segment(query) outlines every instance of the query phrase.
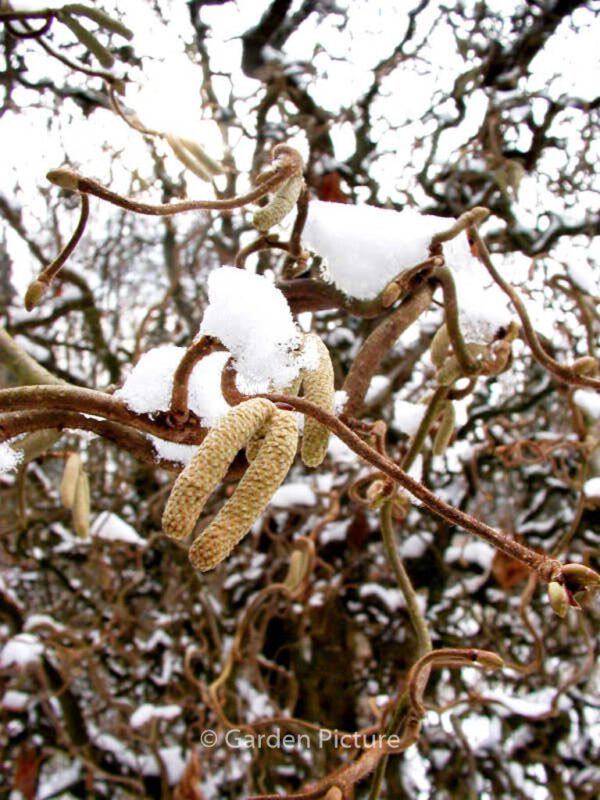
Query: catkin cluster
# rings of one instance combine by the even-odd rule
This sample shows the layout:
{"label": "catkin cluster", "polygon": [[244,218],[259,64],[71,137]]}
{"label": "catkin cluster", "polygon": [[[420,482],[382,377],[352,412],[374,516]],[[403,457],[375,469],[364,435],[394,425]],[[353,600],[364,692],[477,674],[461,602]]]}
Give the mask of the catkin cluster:
{"label": "catkin cluster", "polygon": [[191,534],[209,496],[223,479],[237,453],[259,434],[259,445],[250,465],[232,496],[209,526],[202,532],[190,548],[189,555],[192,565],[201,571],[210,570],[227,557],[268,503],[272,495],[285,479],[297,451],[298,432],[295,414],[278,408],[267,399],[253,398],[235,407],[210,431],[192,460],[179,476],[173,487],[164,512],[162,523],[165,534],[176,539],[181,539]]}

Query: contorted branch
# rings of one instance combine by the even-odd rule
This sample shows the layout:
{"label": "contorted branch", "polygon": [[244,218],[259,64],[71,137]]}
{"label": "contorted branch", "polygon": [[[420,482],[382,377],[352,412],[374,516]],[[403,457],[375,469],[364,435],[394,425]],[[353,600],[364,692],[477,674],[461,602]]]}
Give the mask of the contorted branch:
{"label": "contorted branch", "polygon": [[[365,442],[338,418],[305,399],[281,394],[267,394],[263,396],[275,403],[283,403],[316,419],[331,430],[356,453],[419,499],[430,510],[450,523],[459,526],[483,539],[510,557],[520,561],[539,576],[545,583],[554,582],[563,583],[563,567],[559,561],[544,554],[538,553],[513,540],[485,523],[446,503],[409,475],[396,464]],[[181,430],[173,431],[159,425],[146,415],[136,415],[117,399],[91,390],[66,387],[42,387],[36,386],[19,389],[8,389],[0,391],[0,408],[15,410],[48,406],[99,415],[144,431],[153,433],[171,441],[190,441],[192,431],[200,438],[199,433],[205,433],[200,425],[186,427]],[[0,423],[0,435],[5,439],[15,435],[14,431],[20,415],[5,414]],[[56,427],[48,423],[47,427]]]}
{"label": "contorted branch", "polygon": [[347,392],[348,398],[344,410],[348,415],[356,415],[362,404],[372,378],[377,371],[386,354],[398,338],[429,306],[432,298],[433,290],[429,285],[425,284],[419,288],[397,308],[385,317],[364,342],[354,360],[342,388]]}
{"label": "contorted branch", "polygon": [[[52,431],[58,439],[61,431],[66,429],[88,431],[96,434],[126,451],[143,463],[171,471],[181,471],[181,463],[160,458],[150,440],[144,435],[121,424],[89,416],[75,411],[53,410],[33,410],[31,411],[0,414],[0,440],[9,439],[24,433],[34,433],[38,431]],[[15,443],[16,448],[26,450],[26,462],[39,455],[39,451],[32,454],[28,452],[31,448],[27,446],[27,439]],[[193,442],[190,437],[189,444],[199,444],[202,439],[198,435]],[[55,439],[51,439],[42,449],[44,450],[54,444]],[[161,431],[154,434],[164,438],[165,434]]]}
{"label": "contorted branch", "polygon": [[287,403],[303,413],[314,417],[324,424],[356,453],[415,496],[431,511],[453,525],[459,526],[483,539],[510,557],[522,562],[530,569],[536,572],[543,581],[550,582],[562,574],[562,565],[555,559],[543,554],[538,553],[509,538],[485,523],[446,503],[409,475],[397,465],[365,442],[338,418],[325,412],[317,406],[304,399],[273,393],[264,396],[276,403]]}
{"label": "contorted branch", "polygon": [[[121,400],[103,392],[65,385],[67,386],[32,386],[20,388],[0,390],[0,413],[21,411],[28,409],[46,409],[47,414],[57,410],[78,412],[98,416],[175,442],[198,443],[205,437],[207,431],[196,421],[191,421],[175,431],[147,414],[137,414],[129,409]],[[6,420],[14,415],[6,413],[0,419],[0,430],[5,432],[2,438],[7,438],[6,433],[10,426]],[[11,427],[9,436],[16,435]]]}
{"label": "contorted branch", "polygon": [[87,195],[83,193],[81,195],[81,203],[80,218],[77,226],[70,239],[61,252],[37,277],[29,286],[25,296],[25,306],[28,311],[32,310],[40,301],[47,290],[51,283],[74,250],[82,236],[86,226],[89,215],[89,201]]}
{"label": "contorted branch", "polygon": [[[508,296],[512,302],[523,326],[523,333],[535,359],[549,372],[559,379],[571,384],[593,388],[600,389],[600,380],[589,377],[581,372],[588,371],[594,360],[589,358],[581,359],[573,365],[562,365],[554,359],[543,349],[523,303],[517,292],[500,274],[494,266],[487,248],[476,227],[472,225],[469,229],[470,235],[479,252],[480,258],[493,279]],[[582,366],[583,370],[579,371],[578,366]]]}
{"label": "contorted branch", "polygon": [[188,387],[191,374],[196,364],[210,353],[226,349],[218,341],[211,337],[203,336],[187,349],[174,374],[170,408],[169,412],[173,423],[181,424],[186,422],[189,417],[188,402]]}
{"label": "contorted branch", "polygon": [[73,170],[65,167],[50,171],[47,175],[48,180],[64,189],[90,194],[124,209],[141,214],[157,216],[169,216],[190,211],[211,210],[227,212],[256,201],[294,175],[302,171],[302,162],[298,153],[292,148],[286,145],[277,145],[273,151],[273,158],[276,162],[273,173],[247,194],[227,199],[199,200],[187,200],[163,204],[151,204],[138,201],[133,198],[125,197],[109,189],[94,179],[83,177]]}

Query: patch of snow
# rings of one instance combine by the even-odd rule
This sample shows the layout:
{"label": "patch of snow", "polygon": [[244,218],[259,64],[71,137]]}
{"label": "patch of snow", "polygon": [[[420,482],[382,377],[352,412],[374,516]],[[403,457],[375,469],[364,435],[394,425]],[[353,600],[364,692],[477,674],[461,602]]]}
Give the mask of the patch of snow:
{"label": "patch of snow", "polygon": [[420,558],[425,552],[427,548],[433,539],[432,533],[426,532],[424,533],[417,533],[410,536],[403,542],[401,544],[399,548],[399,553],[402,559],[411,558]]}
{"label": "patch of snow", "polygon": [[591,265],[584,263],[574,257],[569,262],[567,268],[569,276],[579,289],[592,296],[597,296],[600,294],[597,276],[595,275]]}
{"label": "patch of snow", "polygon": [[[513,713],[528,717],[535,717],[546,714],[550,711],[555,694],[555,690],[549,687],[546,687],[530,694],[526,696],[520,696],[504,694],[501,690],[485,691],[485,697],[486,701],[492,700],[502,705]],[[569,707],[569,699],[562,695],[558,702],[558,709],[565,709]]]}
{"label": "patch of snow", "polygon": [[[185,348],[167,344],[152,349],[142,355],[123,385],[114,395],[119,398],[135,413],[154,413],[169,410],[175,371],[186,352]],[[201,420],[205,426],[212,427],[230,409],[222,394],[220,386],[222,370],[230,355],[225,352],[217,352],[208,355],[197,363],[192,372],[188,383],[189,407]]]}
{"label": "patch of snow", "polygon": [[270,505],[285,508],[296,505],[305,506],[313,506],[317,503],[317,498],[313,490],[305,484],[301,483],[290,483],[280,487],[274,494],[270,501]]}
{"label": "patch of snow", "polygon": [[362,599],[374,596],[378,597],[391,612],[397,611],[406,607],[405,599],[401,590],[393,588],[387,588],[375,583],[365,583],[359,587],[359,595]]}
{"label": "patch of snow", "polygon": [[209,304],[205,311],[200,330],[201,334],[218,338],[234,357],[238,374],[240,388],[249,394],[271,389],[282,390],[292,383],[304,366],[309,366],[308,361],[314,360],[315,354],[309,347],[303,352],[303,335],[294,321],[288,304],[282,292],[267,278],[233,267],[222,267],[211,272],[208,279]]}
{"label": "patch of snow", "polygon": [[496,284],[485,282],[486,275],[483,268],[477,272],[471,269],[459,271],[455,276],[460,325],[465,341],[472,343],[486,344],[491,342],[496,336],[499,329],[508,327],[513,317],[509,309],[506,296]]}
{"label": "patch of snow", "polygon": [[272,716],[275,710],[268,695],[257,690],[246,679],[240,678],[235,683],[238,696],[247,703],[246,719],[249,723]]}
{"label": "patch of snow", "polygon": [[[366,300],[375,298],[391,280],[428,258],[431,238],[437,233],[451,227],[453,220],[419,213],[411,209],[400,212],[367,205],[349,205],[313,200],[309,205],[308,216],[303,235],[306,246],[324,258],[327,269],[327,275],[336,286],[350,296]],[[466,236],[463,235],[444,246],[449,262],[456,266],[474,260],[469,250]]]}
{"label": "patch of snow", "polygon": [[485,570],[489,568],[496,550],[490,545],[481,541],[468,541],[463,544],[453,545],[447,548],[445,552],[445,562],[450,563],[461,561],[477,564]]}
{"label": "patch of snow", "polygon": [[573,393],[573,400],[580,409],[594,419],[600,419],[600,394],[592,390],[578,389]]}
{"label": "patch of snow", "polygon": [[141,728],[149,722],[155,720],[161,719],[166,720],[172,720],[178,717],[182,711],[181,707],[177,705],[170,705],[158,706],[146,703],[142,705],[131,714],[130,723],[134,728]]}
{"label": "patch of snow", "polygon": [[58,622],[50,616],[45,614],[32,614],[25,620],[24,629],[27,633],[37,627],[49,627],[57,632],[61,632],[65,630],[65,626]]}
{"label": "patch of snow", "polygon": [[344,390],[339,390],[335,392],[334,409],[334,415],[339,415],[343,410],[348,400],[348,393]]}
{"label": "patch of snow", "polygon": [[0,475],[7,473],[17,468],[23,458],[23,451],[14,450],[7,442],[2,442],[0,445]]}
{"label": "patch of snow", "polygon": [[365,397],[365,403],[370,404],[378,400],[381,396],[388,388],[390,385],[390,379],[384,375],[375,375],[371,380],[368,390]]}
{"label": "patch of snow", "polygon": [[198,450],[198,445],[187,445],[169,441],[150,435],[149,438],[153,445],[157,458],[180,463],[184,466],[188,465]]}
{"label": "patch of snow", "polygon": [[600,498],[600,477],[596,477],[590,479],[586,481],[583,487],[584,496],[589,497]]}
{"label": "patch of snow", "polygon": [[325,545],[331,542],[341,541],[345,541],[347,536],[347,531],[350,524],[350,521],[345,520],[329,522],[321,531],[319,535],[319,541],[321,545]]}
{"label": "patch of snow", "polygon": [[[113,754],[118,762],[146,776],[160,774],[159,766],[154,755],[137,755],[128,748],[124,742],[109,734],[93,731],[94,743],[100,748]],[[179,783],[185,770],[185,757],[182,748],[178,746],[159,748],[158,754],[164,765],[167,772],[167,778],[170,786]]]}
{"label": "patch of snow", "polygon": [[31,699],[30,695],[24,692],[13,690],[7,690],[4,694],[0,703],[0,707],[5,709],[8,711],[16,713],[24,711]]}
{"label": "patch of snow", "polygon": [[0,668],[7,668],[12,666],[19,667],[25,667],[38,662],[44,651],[43,645],[40,641],[37,636],[27,633],[20,633],[9,639],[0,652]]}
{"label": "patch of snow", "polygon": [[60,797],[69,798],[74,795],[62,793],[78,782],[81,776],[81,762],[75,761],[70,764],[65,764],[64,759],[57,757],[45,762],[41,771],[40,780],[36,796],[36,800],[43,800]]}
{"label": "patch of snow", "polygon": [[329,439],[328,451],[327,452],[334,462],[358,465],[358,461],[359,457],[343,442],[335,436],[331,435]]}
{"label": "patch of snow", "polygon": [[127,523],[117,515],[111,512],[106,511],[100,513],[95,519],[91,527],[91,532],[94,537],[109,541],[119,541],[138,546],[145,546],[147,541],[140,537],[133,527]]}
{"label": "patch of snow", "polygon": [[419,404],[403,400],[399,398],[395,398],[394,405],[394,414],[392,424],[397,430],[412,437],[417,431],[421,423],[427,409],[426,404]]}

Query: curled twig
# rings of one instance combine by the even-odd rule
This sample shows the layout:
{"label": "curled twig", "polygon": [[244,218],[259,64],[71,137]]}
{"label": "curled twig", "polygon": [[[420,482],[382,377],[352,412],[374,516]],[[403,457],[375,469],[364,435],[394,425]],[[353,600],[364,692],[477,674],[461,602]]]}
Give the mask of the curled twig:
{"label": "curled twig", "polygon": [[480,258],[491,276],[510,299],[521,321],[524,336],[531,350],[533,357],[549,372],[566,383],[600,389],[600,379],[588,377],[579,370],[581,365],[586,372],[589,366],[587,363],[567,365],[560,364],[543,349],[523,302],[517,292],[500,274],[494,266],[487,248],[476,227],[470,225],[469,232],[478,250]]}

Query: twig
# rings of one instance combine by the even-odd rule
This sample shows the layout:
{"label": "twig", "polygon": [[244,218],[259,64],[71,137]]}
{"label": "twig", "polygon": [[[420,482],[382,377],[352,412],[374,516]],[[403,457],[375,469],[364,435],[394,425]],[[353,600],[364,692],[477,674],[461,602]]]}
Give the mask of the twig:
{"label": "twig", "polygon": [[492,278],[508,296],[513,304],[521,321],[524,336],[530,348],[535,359],[547,370],[556,377],[570,384],[600,389],[600,380],[589,377],[576,371],[575,367],[561,364],[551,357],[542,347],[536,332],[532,324],[523,302],[515,289],[501,276],[492,263],[488,249],[476,228],[470,227],[469,232],[477,248],[482,261]]}
{"label": "twig", "polygon": [[75,249],[83,234],[89,217],[89,201],[86,193],[81,193],[80,197],[81,201],[80,216],[77,226],[70,239],[58,256],[40,273],[28,288],[25,298],[25,306],[28,311],[37,305],[60,270]]}
{"label": "twig", "polygon": [[225,349],[219,341],[210,336],[202,336],[189,347],[179,363],[174,375],[169,413],[172,423],[179,425],[185,423],[189,419],[188,400],[188,394],[189,380],[196,364],[205,357],[214,352]]}

